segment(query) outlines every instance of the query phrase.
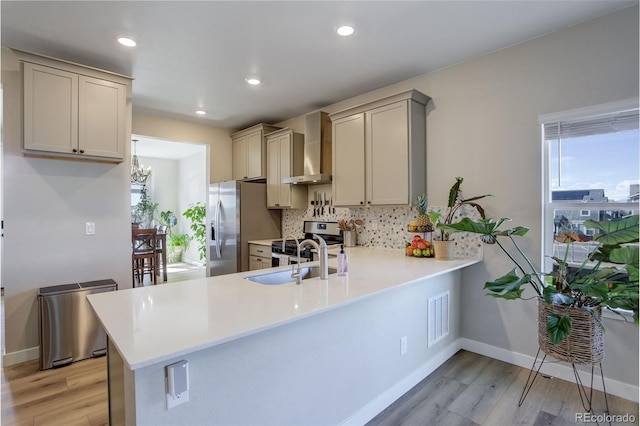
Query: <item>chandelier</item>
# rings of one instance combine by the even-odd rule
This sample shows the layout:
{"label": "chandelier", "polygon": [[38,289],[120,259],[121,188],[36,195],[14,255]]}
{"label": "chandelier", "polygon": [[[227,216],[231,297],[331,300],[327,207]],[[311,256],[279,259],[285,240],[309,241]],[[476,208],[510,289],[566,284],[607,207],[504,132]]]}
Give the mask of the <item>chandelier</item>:
{"label": "chandelier", "polygon": [[145,168],[139,161],[137,155],[136,145],[138,141],[137,139],[132,139],[134,152],[132,157],[131,166],[131,182],[143,185],[145,185],[148,179],[151,174],[151,168],[149,167]]}

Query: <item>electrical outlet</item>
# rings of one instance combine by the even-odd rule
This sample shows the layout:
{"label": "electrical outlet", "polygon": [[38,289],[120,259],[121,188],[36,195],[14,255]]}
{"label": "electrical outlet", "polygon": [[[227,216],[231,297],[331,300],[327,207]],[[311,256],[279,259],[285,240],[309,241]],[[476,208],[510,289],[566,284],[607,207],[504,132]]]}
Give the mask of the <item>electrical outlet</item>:
{"label": "electrical outlet", "polygon": [[95,222],[86,222],[85,225],[85,234],[88,235],[95,235]]}
{"label": "electrical outlet", "polygon": [[166,366],[166,405],[168,410],[178,405],[188,402],[189,398],[189,386],[188,361],[181,361],[176,363]]}
{"label": "electrical outlet", "polygon": [[407,336],[404,336],[400,338],[400,355],[405,355],[407,352]]}

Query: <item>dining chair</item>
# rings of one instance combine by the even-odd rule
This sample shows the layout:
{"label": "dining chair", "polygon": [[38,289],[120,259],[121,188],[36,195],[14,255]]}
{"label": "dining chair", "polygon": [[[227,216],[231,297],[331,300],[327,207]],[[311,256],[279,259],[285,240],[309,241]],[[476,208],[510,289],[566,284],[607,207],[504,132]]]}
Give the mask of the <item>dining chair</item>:
{"label": "dining chair", "polygon": [[156,250],[157,246],[157,232],[155,228],[149,229],[132,229],[132,273],[133,287],[136,287],[136,284],[143,285],[145,274],[150,274],[153,284],[157,284],[156,272],[157,264],[156,258],[157,256]]}
{"label": "dining chair", "polygon": [[162,271],[163,277],[163,281],[167,282],[167,247],[166,249],[167,241],[167,225],[159,225],[155,227],[157,232],[156,247],[156,270],[158,277]]}

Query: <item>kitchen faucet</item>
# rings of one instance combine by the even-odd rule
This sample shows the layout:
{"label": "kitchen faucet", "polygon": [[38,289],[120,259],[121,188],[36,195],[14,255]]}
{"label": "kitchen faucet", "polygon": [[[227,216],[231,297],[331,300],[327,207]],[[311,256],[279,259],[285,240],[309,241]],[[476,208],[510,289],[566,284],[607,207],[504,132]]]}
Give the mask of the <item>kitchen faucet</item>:
{"label": "kitchen faucet", "polygon": [[[312,245],[318,252],[320,264],[319,266],[320,270],[320,280],[328,280],[328,250],[326,242],[323,238],[316,234],[312,235],[319,240],[320,245],[312,239],[306,239],[299,243],[298,248],[298,256],[299,256],[301,248],[308,244]],[[299,273],[299,267],[298,270]]]}
{"label": "kitchen faucet", "polygon": [[297,272],[294,272],[294,268],[292,268],[291,278],[296,278],[296,284],[299,285],[301,284],[301,274],[300,265],[301,261],[300,256],[300,244],[298,240],[295,236],[291,235],[287,235],[287,236],[283,238],[282,245],[282,250],[284,253],[285,247],[285,243],[288,239],[292,239],[296,242],[297,254]]}

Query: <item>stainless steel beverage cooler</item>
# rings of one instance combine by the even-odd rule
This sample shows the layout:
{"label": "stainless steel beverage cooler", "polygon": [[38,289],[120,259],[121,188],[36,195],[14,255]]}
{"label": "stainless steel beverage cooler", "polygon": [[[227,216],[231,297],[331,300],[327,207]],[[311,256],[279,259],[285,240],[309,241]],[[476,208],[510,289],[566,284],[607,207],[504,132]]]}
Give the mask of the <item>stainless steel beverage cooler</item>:
{"label": "stainless steel beverage cooler", "polygon": [[41,370],[67,365],[73,362],[106,354],[107,341],[105,333],[86,298],[90,294],[112,291],[117,290],[117,283],[111,279],[46,287],[40,288],[38,293],[39,315],[40,365]]}

